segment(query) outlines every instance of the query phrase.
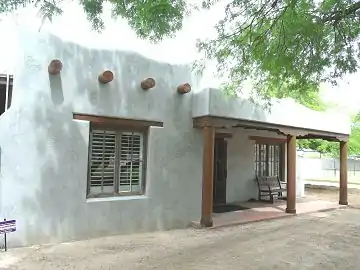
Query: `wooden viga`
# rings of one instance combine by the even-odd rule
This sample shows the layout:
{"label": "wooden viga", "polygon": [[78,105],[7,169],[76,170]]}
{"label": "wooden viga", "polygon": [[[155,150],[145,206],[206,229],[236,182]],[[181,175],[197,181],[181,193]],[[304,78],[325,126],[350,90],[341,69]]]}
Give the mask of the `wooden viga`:
{"label": "wooden viga", "polygon": [[114,80],[114,75],[112,71],[108,70],[105,71],[99,74],[98,79],[98,80],[101,84],[105,84],[109,83]]}
{"label": "wooden viga", "polygon": [[62,62],[58,59],[55,59],[51,60],[48,66],[48,73],[51,75],[56,75],[60,74],[61,70],[62,70],[63,66]]}
{"label": "wooden viga", "polygon": [[154,88],[156,84],[155,79],[151,78],[147,78],[141,81],[141,88],[144,90],[148,90]]}
{"label": "wooden viga", "polygon": [[185,94],[190,92],[191,90],[191,85],[189,83],[185,83],[180,85],[177,87],[177,92],[180,94]]}

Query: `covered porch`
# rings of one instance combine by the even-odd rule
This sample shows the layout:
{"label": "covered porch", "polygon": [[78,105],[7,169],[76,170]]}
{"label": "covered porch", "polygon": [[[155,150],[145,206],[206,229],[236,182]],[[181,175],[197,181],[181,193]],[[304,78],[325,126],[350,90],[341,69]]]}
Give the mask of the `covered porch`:
{"label": "covered porch", "polygon": [[[264,219],[275,218],[300,213],[319,211],[348,204],[347,177],[347,142],[350,135],[320,130],[310,129],[259,121],[207,115],[203,116],[193,117],[193,123],[195,128],[201,129],[203,136],[203,169],[202,190],[201,211],[200,226],[204,227],[221,226],[225,223],[230,223],[234,222],[241,223],[242,219],[245,223]],[[283,171],[286,175],[286,202],[278,202],[272,205],[259,204],[258,202],[252,202],[238,203],[245,208],[241,211],[236,211],[232,213],[213,213],[214,199],[214,162],[216,149],[215,144],[216,138],[227,136],[223,131],[238,128],[249,130],[259,130],[268,131],[282,136],[286,149],[285,159]],[[323,139],[340,143],[340,176],[339,201],[337,205],[332,202],[322,201],[306,201],[302,200],[296,201],[296,159],[297,155],[296,142],[297,139]],[[258,137],[253,140],[269,140],[269,138],[264,138]],[[278,140],[276,137],[271,140]]]}
{"label": "covered porch", "polygon": [[[241,206],[243,210],[221,213],[213,213],[213,225],[209,228],[217,228],[235,225],[240,225],[255,222],[269,220],[294,216],[294,214],[286,213],[286,201],[278,201],[273,204],[266,203],[256,201],[258,202],[242,202],[236,203]],[[312,214],[321,217],[325,212],[344,207],[333,201],[323,198],[319,199],[309,198],[302,198],[297,200],[297,214]],[[193,226],[197,228],[205,227],[198,222],[193,222]]]}

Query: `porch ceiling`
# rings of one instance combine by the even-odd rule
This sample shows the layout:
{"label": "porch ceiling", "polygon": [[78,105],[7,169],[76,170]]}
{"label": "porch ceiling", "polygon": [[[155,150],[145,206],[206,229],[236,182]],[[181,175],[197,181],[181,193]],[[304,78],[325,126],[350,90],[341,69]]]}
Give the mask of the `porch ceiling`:
{"label": "porch ceiling", "polygon": [[217,128],[231,128],[240,127],[246,129],[261,130],[265,130],[275,132],[282,135],[293,135],[300,139],[322,139],[330,141],[348,141],[350,135],[325,131],[309,129],[277,124],[262,122],[258,121],[254,121],[243,119],[237,119],[209,115],[205,116],[193,117],[193,126],[196,128],[202,128],[206,126],[211,126]]}

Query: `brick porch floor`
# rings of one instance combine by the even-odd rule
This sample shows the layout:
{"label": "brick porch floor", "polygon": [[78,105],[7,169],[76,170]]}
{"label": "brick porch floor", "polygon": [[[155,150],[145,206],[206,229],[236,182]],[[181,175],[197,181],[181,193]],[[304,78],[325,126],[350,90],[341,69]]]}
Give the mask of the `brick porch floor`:
{"label": "brick porch floor", "polygon": [[[243,210],[224,213],[213,213],[213,220],[214,224],[212,228],[216,228],[229,226],[243,224],[260,221],[294,216],[293,214],[289,214],[285,213],[286,201],[279,201],[273,204],[269,203],[260,202],[254,201],[256,202],[239,202],[235,204],[237,204],[250,209]],[[297,214],[302,214],[326,211],[329,210],[336,209],[341,207],[337,202],[325,200],[314,200],[298,199],[296,206],[297,210]],[[192,222],[192,226],[197,228],[201,227],[200,226],[199,222]]]}

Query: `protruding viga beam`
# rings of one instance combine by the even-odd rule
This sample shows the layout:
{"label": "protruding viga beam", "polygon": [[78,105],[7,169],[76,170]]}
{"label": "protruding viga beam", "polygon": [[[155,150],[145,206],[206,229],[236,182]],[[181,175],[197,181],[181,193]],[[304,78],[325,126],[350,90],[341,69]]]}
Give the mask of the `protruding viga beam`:
{"label": "protruding viga beam", "polygon": [[148,78],[141,81],[141,88],[144,90],[148,90],[154,88],[156,84],[155,79],[152,78]]}
{"label": "protruding viga beam", "polygon": [[177,87],[177,92],[180,94],[185,94],[190,92],[191,90],[191,85],[189,83],[185,83],[180,85]]}
{"label": "protruding viga beam", "polygon": [[106,84],[112,81],[113,81],[114,77],[114,75],[112,71],[108,70],[105,71],[98,75],[98,81],[102,84]]}
{"label": "protruding viga beam", "polygon": [[48,73],[51,75],[56,75],[60,74],[61,71],[63,67],[63,65],[61,61],[57,59],[53,59],[49,64],[48,69]]}

